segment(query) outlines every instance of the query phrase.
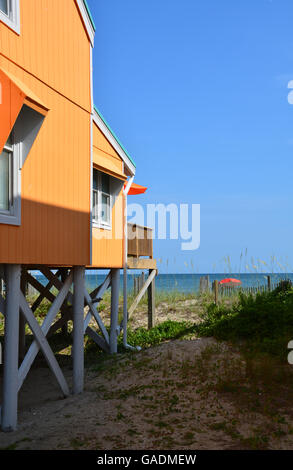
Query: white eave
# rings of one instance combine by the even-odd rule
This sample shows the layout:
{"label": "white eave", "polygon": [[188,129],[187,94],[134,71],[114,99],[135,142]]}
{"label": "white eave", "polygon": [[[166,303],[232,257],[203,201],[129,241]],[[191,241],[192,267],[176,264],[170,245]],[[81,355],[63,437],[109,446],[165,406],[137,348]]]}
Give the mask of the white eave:
{"label": "white eave", "polygon": [[76,0],[76,2],[79,8],[82,19],[91,43],[92,47],[94,47],[94,42],[95,30],[92,23],[88,10],[83,0]]}

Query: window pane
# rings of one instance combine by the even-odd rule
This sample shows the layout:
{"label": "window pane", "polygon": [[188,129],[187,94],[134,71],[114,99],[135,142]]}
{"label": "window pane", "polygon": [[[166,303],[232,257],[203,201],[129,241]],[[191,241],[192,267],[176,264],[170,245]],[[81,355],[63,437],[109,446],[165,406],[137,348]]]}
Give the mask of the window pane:
{"label": "window pane", "polygon": [[93,188],[94,190],[98,190],[98,171],[94,169],[93,172]]}
{"label": "window pane", "polygon": [[10,155],[9,152],[8,152],[4,150],[0,156],[0,211],[8,211],[9,209],[9,159]]}
{"label": "window pane", "polygon": [[9,14],[8,1],[9,0],[0,0],[0,10],[6,14],[7,15]]}
{"label": "window pane", "polygon": [[110,222],[110,198],[108,195],[102,194],[102,206],[101,217],[102,221],[109,224]]}
{"label": "window pane", "polygon": [[92,213],[93,219],[97,221],[98,219],[98,192],[95,190],[93,190],[93,209]]}
{"label": "window pane", "polygon": [[109,194],[110,194],[110,180],[109,175],[102,173],[102,189],[101,187],[102,192]]}

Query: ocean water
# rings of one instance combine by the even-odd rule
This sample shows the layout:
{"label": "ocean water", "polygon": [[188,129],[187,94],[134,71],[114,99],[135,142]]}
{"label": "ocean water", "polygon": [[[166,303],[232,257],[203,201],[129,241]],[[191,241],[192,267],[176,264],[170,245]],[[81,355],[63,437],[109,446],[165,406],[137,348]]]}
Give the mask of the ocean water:
{"label": "ocean water", "polygon": [[[184,293],[199,292],[200,278],[208,274],[159,274],[156,278],[156,289],[160,291],[170,291],[175,290]],[[270,275],[272,284],[277,283],[282,279],[290,279],[293,283],[293,274],[257,273],[247,273],[241,274],[228,273],[224,274],[209,274],[209,280],[211,285],[214,280],[219,280],[227,278],[236,278],[241,280],[243,288],[250,287],[255,287],[267,285],[267,276]],[[105,277],[104,275],[87,272],[86,275],[86,283],[88,289],[92,290],[103,281]],[[128,291],[133,290],[134,274],[128,274]],[[121,290],[123,283],[122,274],[120,280]]]}
{"label": "ocean water", "polygon": [[[277,283],[283,279],[289,279],[293,282],[293,274],[275,273],[245,273],[241,274],[229,273],[230,274],[225,273],[221,274],[159,274],[156,278],[156,290],[165,292],[174,291],[185,293],[199,292],[200,278],[207,275],[209,276],[210,286],[215,279],[219,281],[226,278],[235,278],[241,280],[243,288],[264,286],[267,285],[267,276],[270,275],[272,285]],[[105,278],[105,274],[98,274],[91,271],[86,271],[86,285],[89,290],[92,290],[103,282]],[[128,274],[128,292],[133,291],[134,279],[136,275],[131,273],[132,274]],[[35,274],[38,280],[44,285],[48,282],[44,276],[40,274]],[[121,291],[123,286],[123,277],[121,273],[120,280],[120,285]]]}

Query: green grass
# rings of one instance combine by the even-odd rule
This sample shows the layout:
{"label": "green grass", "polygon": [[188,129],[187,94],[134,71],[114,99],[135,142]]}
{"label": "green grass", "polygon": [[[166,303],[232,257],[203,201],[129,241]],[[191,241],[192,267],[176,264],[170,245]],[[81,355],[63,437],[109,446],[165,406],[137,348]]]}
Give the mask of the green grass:
{"label": "green grass", "polygon": [[[196,298],[200,296],[200,294],[196,292],[182,292],[175,289],[170,291],[166,290],[167,291],[161,290],[156,290],[155,295],[155,299],[156,305],[163,303],[173,304],[179,302]],[[145,296],[140,300],[139,306],[147,306],[148,300],[146,293]],[[133,292],[128,294],[128,305],[131,305],[135,298],[136,297]],[[122,296],[120,301],[122,304]]]}
{"label": "green grass", "polygon": [[[143,327],[135,329],[128,328],[128,343],[134,346],[139,346],[142,348],[146,348],[155,346],[167,341],[188,337],[195,332],[196,326],[191,323],[185,322],[180,322],[168,320],[160,324],[149,330]],[[108,372],[112,370],[114,374],[119,366],[119,364],[114,361],[112,356],[101,351],[92,339],[86,337],[85,350],[85,358],[88,365],[96,364],[96,368],[100,371],[107,370]],[[121,334],[118,338],[118,352],[123,353],[127,352],[133,354],[123,348],[123,338]],[[109,361],[111,362],[112,366],[109,366]]]}
{"label": "green grass", "polygon": [[[166,341],[189,337],[195,333],[199,336],[213,336],[218,339],[232,341],[245,344],[250,352],[260,351],[286,359],[288,352],[287,347],[288,343],[293,337],[293,290],[290,283],[282,282],[281,287],[271,292],[260,293],[255,296],[245,294],[240,292],[238,297],[232,299],[228,302],[223,298],[219,306],[212,303],[212,297],[208,294],[200,296],[200,306],[204,311],[201,324],[197,325],[184,321],[177,321],[169,320],[159,324],[150,330],[144,328],[132,329],[130,321],[128,332],[128,343],[134,346],[147,347],[154,346]],[[175,290],[170,292],[158,291],[156,301],[157,305],[164,303],[174,307],[178,302],[194,298],[196,294],[185,294]],[[43,320],[50,305],[48,301],[43,301],[35,313],[40,324]],[[110,296],[108,292],[100,305],[98,310],[107,310],[110,306]],[[94,352],[98,349],[87,339],[86,350]],[[3,322],[0,322],[0,337],[3,333]],[[119,347],[122,352],[122,337],[119,336]],[[146,296],[142,301],[142,306],[148,302]],[[129,296],[129,305],[134,296]]]}
{"label": "green grass", "polygon": [[180,322],[168,320],[160,324],[149,330],[143,328],[139,328],[135,330],[129,329],[128,332],[128,343],[134,346],[148,347],[157,345],[165,341],[177,339],[185,337],[191,334],[195,331],[195,326],[190,323],[186,322]]}
{"label": "green grass", "polygon": [[286,359],[288,353],[287,346],[289,341],[293,339],[293,290],[291,284],[282,283],[280,287],[271,292],[260,293],[255,296],[240,293],[238,301],[229,306],[222,304],[218,306],[214,304],[210,304],[203,315],[203,322],[197,327],[197,334],[204,336],[213,336],[218,339],[223,340],[238,341],[244,341],[251,352],[256,351],[267,353]]}

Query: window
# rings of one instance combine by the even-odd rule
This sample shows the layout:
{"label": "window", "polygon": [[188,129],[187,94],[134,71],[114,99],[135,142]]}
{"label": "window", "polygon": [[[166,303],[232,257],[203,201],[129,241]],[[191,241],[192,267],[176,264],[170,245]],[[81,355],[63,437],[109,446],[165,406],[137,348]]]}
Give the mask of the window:
{"label": "window", "polygon": [[0,156],[0,223],[4,223],[16,225],[20,225],[20,179],[19,156],[19,146],[14,144],[14,134],[12,132]]}
{"label": "window", "polygon": [[110,188],[111,184],[111,180],[110,176],[95,169],[93,171],[93,219],[94,223],[102,227],[111,228],[111,193]]}
{"label": "window", "polygon": [[[1,140],[1,147],[2,151],[0,154],[0,224],[21,225],[21,170],[29,154],[33,144],[37,137],[46,115],[41,114],[35,110],[24,104],[19,113],[9,137],[4,146]],[[6,109],[8,113],[4,113],[3,119],[9,119],[11,108],[11,104],[8,96]]]}
{"label": "window", "polygon": [[20,17],[19,4],[19,0],[0,0],[0,20],[6,24],[8,26],[19,34],[20,34]]}
{"label": "window", "polygon": [[13,152],[12,136],[10,136],[0,156],[0,212],[3,213],[10,214],[11,209],[13,206],[12,188],[13,188],[12,174],[13,174],[12,170]]}
{"label": "window", "polygon": [[0,9],[3,13],[9,17],[10,15],[10,0],[0,0]]}

